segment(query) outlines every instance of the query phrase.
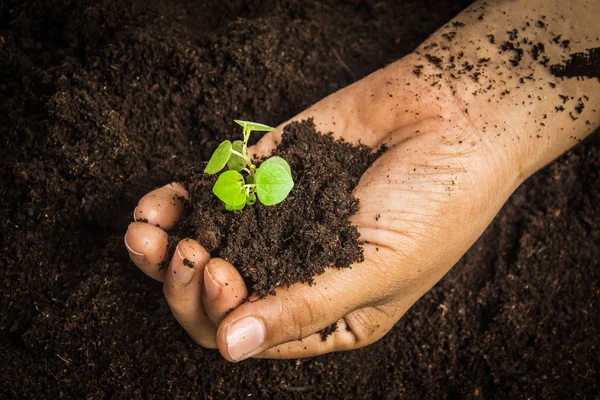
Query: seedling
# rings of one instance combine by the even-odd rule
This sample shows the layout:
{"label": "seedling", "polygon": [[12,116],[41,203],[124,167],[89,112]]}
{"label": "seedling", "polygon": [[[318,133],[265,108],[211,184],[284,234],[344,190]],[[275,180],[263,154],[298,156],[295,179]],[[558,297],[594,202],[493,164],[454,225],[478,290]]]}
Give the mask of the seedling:
{"label": "seedling", "polygon": [[237,140],[233,142],[226,140],[221,143],[212,155],[204,171],[207,174],[216,174],[227,166],[228,170],[222,173],[213,187],[213,192],[225,205],[226,209],[230,211],[243,209],[246,204],[253,205],[257,200],[267,206],[278,204],[286,198],[294,185],[289,165],[282,157],[274,156],[264,161],[257,167],[250,159],[247,146],[251,131],[272,131],[276,129],[263,124],[246,121],[235,120],[243,129],[243,140]]}

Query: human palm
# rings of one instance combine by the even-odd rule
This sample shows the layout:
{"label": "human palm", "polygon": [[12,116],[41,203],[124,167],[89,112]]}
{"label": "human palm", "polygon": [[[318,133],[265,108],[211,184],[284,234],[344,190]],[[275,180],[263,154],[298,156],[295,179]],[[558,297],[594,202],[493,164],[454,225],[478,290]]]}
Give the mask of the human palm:
{"label": "human palm", "polygon": [[[176,197],[186,193],[181,183],[168,185],[145,196],[135,210],[136,218],[146,218],[149,223],[134,222],[125,237],[133,261],[150,276],[164,281],[165,295],[176,318],[198,343],[209,348],[217,347],[226,359],[236,361],[249,357],[294,358],[362,347],[379,339],[388,332],[404,313],[450,269],[482,232],[518,183],[518,176],[499,176],[488,141],[468,120],[449,91],[424,84],[410,72],[411,60],[404,59],[330,96],[297,116],[294,120],[313,117],[318,131],[333,131],[335,136],[376,147],[384,143],[389,148],[364,174],[354,192],[360,203],[359,211],[350,219],[360,232],[366,261],[346,269],[329,269],[315,279],[316,285],[296,284],[288,288],[279,288],[275,296],[243,302],[249,293],[235,267],[224,260],[211,258],[198,242],[188,238],[180,243],[166,272],[157,265],[167,258],[167,231],[174,225],[183,212],[183,207]],[[251,150],[258,155],[269,154],[280,138],[281,128],[265,137]],[[335,322],[339,328],[324,341],[317,332]],[[183,265],[186,259],[195,263],[193,268]]]}

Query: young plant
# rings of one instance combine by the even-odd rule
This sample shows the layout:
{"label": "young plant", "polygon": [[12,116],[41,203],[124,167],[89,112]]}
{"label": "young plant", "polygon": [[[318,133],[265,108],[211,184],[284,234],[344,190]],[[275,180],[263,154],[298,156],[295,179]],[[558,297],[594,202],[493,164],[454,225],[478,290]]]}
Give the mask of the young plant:
{"label": "young plant", "polygon": [[276,129],[263,124],[246,121],[236,120],[234,121],[243,127],[243,140],[237,140],[233,142],[226,140],[221,143],[212,155],[204,171],[207,174],[216,174],[227,166],[228,170],[222,173],[213,187],[213,192],[225,205],[226,209],[230,211],[243,209],[246,204],[253,205],[257,200],[267,206],[278,204],[286,198],[294,185],[289,165],[283,158],[276,156],[270,158],[261,163],[258,168],[249,158],[247,143],[252,131],[272,131]]}

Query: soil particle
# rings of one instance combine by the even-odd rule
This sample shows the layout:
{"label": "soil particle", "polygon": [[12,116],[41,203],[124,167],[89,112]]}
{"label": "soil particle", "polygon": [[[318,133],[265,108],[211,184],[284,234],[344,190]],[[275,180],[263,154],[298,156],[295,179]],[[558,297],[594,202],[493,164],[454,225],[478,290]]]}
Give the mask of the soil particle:
{"label": "soil particle", "polygon": [[570,99],[569,96],[565,95],[558,94],[560,95],[557,96],[559,96],[562,102],[562,104],[566,104]]}
{"label": "soil particle", "polygon": [[524,50],[517,46],[519,46],[519,45],[509,41],[505,41],[501,46],[500,49],[504,52],[512,51],[514,54],[513,58],[510,59],[510,63],[515,67],[519,66],[520,63],[523,56]]}
{"label": "soil particle", "polygon": [[600,47],[590,49],[585,52],[574,53],[570,55],[568,60],[561,64],[554,64],[549,68],[554,76],[567,78],[572,77],[580,77],[595,78],[600,81]]}
{"label": "soil particle", "polygon": [[334,333],[337,329],[338,325],[337,322],[333,324],[322,330],[318,332],[320,334],[321,338],[321,339],[324,343],[330,335]]}
{"label": "soil particle", "polygon": [[532,47],[531,54],[533,59],[537,61],[541,54],[544,53],[545,49],[545,47],[543,43],[537,43]]}
{"label": "soil particle", "polygon": [[424,66],[422,65],[415,65],[413,69],[413,72],[417,77],[421,76],[422,70]]}
{"label": "soil particle", "polygon": [[456,35],[456,32],[450,32],[442,34],[442,38],[443,36],[447,41],[451,42]]}
{"label": "soil particle", "polygon": [[430,62],[439,69],[441,69],[442,58],[439,57],[434,55],[428,54],[425,55],[425,56],[429,62]]}
{"label": "soil particle", "polygon": [[581,114],[583,111],[585,107],[584,103],[581,98],[579,100],[578,98],[578,103],[575,109],[578,114]]}

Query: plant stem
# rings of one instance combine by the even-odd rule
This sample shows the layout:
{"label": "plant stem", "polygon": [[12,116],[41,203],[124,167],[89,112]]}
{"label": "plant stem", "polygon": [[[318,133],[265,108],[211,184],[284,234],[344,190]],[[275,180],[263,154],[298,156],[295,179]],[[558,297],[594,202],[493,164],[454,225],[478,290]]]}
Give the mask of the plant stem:
{"label": "plant stem", "polygon": [[240,155],[244,158],[248,167],[249,168],[245,169],[250,175],[254,175],[254,171],[255,167],[252,163],[248,154],[248,150],[246,137],[244,137],[244,142],[242,148],[242,153],[244,154]]}
{"label": "plant stem", "polygon": [[244,127],[243,132],[244,145],[247,145],[248,139],[249,141],[249,136],[251,132],[252,131],[249,131],[247,127]]}

